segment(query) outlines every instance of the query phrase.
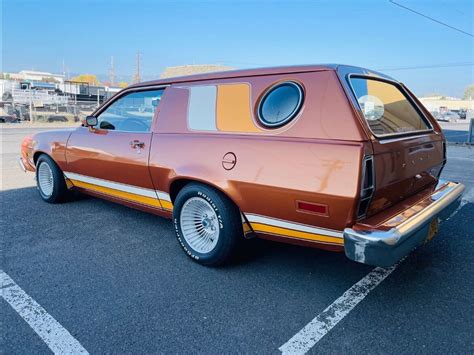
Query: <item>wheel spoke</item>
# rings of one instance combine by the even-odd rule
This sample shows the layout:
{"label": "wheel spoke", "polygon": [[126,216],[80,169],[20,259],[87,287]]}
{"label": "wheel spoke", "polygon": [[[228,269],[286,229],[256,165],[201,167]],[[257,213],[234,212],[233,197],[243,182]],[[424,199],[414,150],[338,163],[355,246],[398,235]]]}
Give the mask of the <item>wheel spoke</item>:
{"label": "wheel spoke", "polygon": [[195,251],[203,254],[208,253],[214,249],[217,244],[219,236],[219,231],[217,217],[216,213],[210,204],[202,198],[198,197],[192,197],[184,203],[180,213],[180,225],[182,234],[189,247]]}

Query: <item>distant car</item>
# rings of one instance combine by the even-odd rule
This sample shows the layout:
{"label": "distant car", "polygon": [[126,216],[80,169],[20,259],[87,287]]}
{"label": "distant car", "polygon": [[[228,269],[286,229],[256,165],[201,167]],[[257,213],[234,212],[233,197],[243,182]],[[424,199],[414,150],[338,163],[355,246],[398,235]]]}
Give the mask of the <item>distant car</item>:
{"label": "distant car", "polygon": [[467,118],[467,110],[463,109],[459,110],[457,113],[460,117],[460,119],[464,119],[463,120]]}
{"label": "distant car", "polygon": [[441,117],[442,117],[442,121],[441,119],[438,119],[438,121],[447,122],[455,122],[460,119],[460,116],[456,113],[452,111],[448,111],[444,113],[443,113]]}
{"label": "distant car", "polygon": [[0,107],[0,123],[10,123],[19,122],[19,120],[17,116],[13,114],[9,114],[5,109]]}
{"label": "distant car", "polygon": [[68,118],[62,115],[53,115],[48,117],[47,122],[68,122]]}
{"label": "distant car", "polygon": [[439,120],[439,119],[441,116],[439,112],[437,111],[430,111],[430,113],[438,122]]}

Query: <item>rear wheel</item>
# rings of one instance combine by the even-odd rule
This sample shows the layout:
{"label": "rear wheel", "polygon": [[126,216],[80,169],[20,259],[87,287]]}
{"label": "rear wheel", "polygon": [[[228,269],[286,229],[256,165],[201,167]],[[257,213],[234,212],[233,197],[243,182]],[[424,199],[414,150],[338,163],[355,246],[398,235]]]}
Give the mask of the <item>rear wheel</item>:
{"label": "rear wheel", "polygon": [[179,193],[174,203],[173,216],[174,224],[178,241],[187,255],[197,262],[204,265],[215,266],[222,264],[230,260],[237,247],[238,243],[243,239],[242,223],[238,208],[223,194],[205,185],[193,183],[184,187]]}
{"label": "rear wheel", "polygon": [[41,155],[38,159],[36,165],[36,177],[37,185],[41,198],[48,203],[55,203],[63,201],[66,197],[68,192],[64,176],[62,172],[55,162],[47,155]]}

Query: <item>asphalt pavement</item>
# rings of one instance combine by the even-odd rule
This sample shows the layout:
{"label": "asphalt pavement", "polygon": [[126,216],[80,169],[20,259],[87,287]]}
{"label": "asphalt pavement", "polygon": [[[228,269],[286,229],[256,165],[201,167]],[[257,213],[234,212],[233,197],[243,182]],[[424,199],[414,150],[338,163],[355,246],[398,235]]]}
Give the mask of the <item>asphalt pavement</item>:
{"label": "asphalt pavement", "polygon": [[[16,163],[22,137],[38,129],[2,128],[1,133],[2,188],[0,192],[2,209],[1,230],[2,269],[25,292],[40,305],[90,353],[279,353],[278,348],[374,268],[349,261],[343,254],[258,240],[249,243],[245,254],[232,264],[221,268],[209,268],[198,265],[185,256],[178,244],[170,221],[119,205],[88,197],[58,205],[46,204],[40,200],[32,175],[21,172]],[[474,236],[472,230],[474,219],[474,147],[448,146],[448,162],[442,177],[466,183],[465,205],[453,217],[441,225],[439,233],[433,241],[415,250],[382,282],[312,348],[311,353],[437,353],[474,353],[474,274]],[[46,343],[4,299],[0,299],[1,336],[0,352],[6,354],[51,353]]]}

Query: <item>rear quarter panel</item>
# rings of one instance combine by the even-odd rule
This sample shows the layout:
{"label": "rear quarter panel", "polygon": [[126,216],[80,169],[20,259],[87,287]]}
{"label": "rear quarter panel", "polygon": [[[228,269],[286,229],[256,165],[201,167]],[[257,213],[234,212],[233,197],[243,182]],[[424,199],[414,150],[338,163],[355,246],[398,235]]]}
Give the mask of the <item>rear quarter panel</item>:
{"label": "rear quarter panel", "polygon": [[[224,136],[205,134],[182,135],[170,134],[159,134],[154,136],[150,161],[150,170],[155,188],[161,191],[169,191],[170,184],[177,179],[191,179],[209,184],[224,192],[238,205],[242,212],[255,214],[337,230],[341,230],[351,223],[355,205],[354,197],[359,193],[359,170],[363,147],[359,144],[345,144],[273,137]],[[323,216],[297,211],[297,200],[328,205],[328,214]],[[222,165],[223,156],[230,151],[236,155],[237,162],[233,170],[225,170]]]}

